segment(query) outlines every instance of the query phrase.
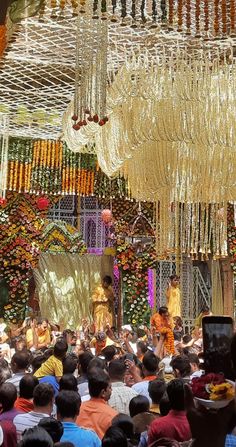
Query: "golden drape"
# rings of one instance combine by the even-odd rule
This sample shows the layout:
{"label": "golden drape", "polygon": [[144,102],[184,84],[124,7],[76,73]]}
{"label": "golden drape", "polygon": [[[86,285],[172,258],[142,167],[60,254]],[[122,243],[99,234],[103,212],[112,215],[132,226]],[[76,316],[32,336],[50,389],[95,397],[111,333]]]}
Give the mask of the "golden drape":
{"label": "golden drape", "polygon": [[51,321],[60,325],[61,329],[68,327],[75,328],[80,325],[82,318],[91,317],[91,299],[93,291],[100,283],[103,276],[108,275],[112,276],[113,268],[113,257],[104,255],[100,256],[90,254],[82,255],[67,253],[69,254],[55,254],[43,253],[40,257],[38,267],[34,272],[39,300],[41,315],[48,318]]}

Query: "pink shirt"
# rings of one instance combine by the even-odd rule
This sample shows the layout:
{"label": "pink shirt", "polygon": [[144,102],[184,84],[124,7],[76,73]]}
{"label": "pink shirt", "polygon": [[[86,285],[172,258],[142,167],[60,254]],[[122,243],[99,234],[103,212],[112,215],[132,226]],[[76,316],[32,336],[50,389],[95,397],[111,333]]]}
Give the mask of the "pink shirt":
{"label": "pink shirt", "polygon": [[161,417],[154,420],[150,426],[148,434],[148,443],[149,445],[160,438],[168,438],[173,439],[180,442],[187,441],[191,439],[191,432],[189,424],[186,415],[185,411],[180,411],[170,410],[167,416]]}

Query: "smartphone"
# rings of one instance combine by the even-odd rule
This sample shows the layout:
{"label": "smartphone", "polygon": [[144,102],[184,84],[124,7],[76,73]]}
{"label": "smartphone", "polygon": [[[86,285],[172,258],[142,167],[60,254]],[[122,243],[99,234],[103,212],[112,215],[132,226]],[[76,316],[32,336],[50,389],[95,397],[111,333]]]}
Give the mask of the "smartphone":
{"label": "smartphone", "polygon": [[126,353],[125,356],[125,360],[128,360],[133,362],[134,360],[134,354],[130,353]]}
{"label": "smartphone", "polygon": [[206,316],[202,318],[203,336],[204,364],[205,373],[211,373],[209,372],[217,373],[223,373],[227,379],[234,379],[234,376],[231,358],[231,352],[230,352],[232,336],[233,336],[233,321],[231,317],[225,316]]}

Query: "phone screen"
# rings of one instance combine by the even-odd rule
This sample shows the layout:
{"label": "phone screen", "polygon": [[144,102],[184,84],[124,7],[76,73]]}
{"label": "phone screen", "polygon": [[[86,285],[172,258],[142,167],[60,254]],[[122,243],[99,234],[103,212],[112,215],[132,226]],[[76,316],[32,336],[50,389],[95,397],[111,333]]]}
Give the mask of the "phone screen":
{"label": "phone screen", "polygon": [[205,369],[206,373],[212,372],[217,373],[223,373],[227,379],[233,379],[234,377],[231,359],[231,354],[230,350],[233,333],[233,322],[231,317],[224,317],[211,316],[207,317],[204,317],[202,322],[203,328],[203,337],[204,357],[204,361]]}

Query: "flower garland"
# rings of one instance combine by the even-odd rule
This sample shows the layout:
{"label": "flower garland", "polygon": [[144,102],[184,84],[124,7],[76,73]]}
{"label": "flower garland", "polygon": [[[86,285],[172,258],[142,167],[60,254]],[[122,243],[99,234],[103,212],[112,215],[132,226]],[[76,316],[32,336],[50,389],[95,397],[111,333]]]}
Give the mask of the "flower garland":
{"label": "flower garland", "polygon": [[174,343],[174,336],[173,332],[170,328],[166,327],[164,327],[164,328],[160,330],[161,334],[165,336],[164,343],[165,350],[167,355],[173,354],[173,356],[175,352]]}
{"label": "flower garland", "polygon": [[[40,252],[67,252],[84,254],[87,250],[79,232],[73,227],[63,222],[49,222],[45,220],[48,210],[39,210],[37,206],[38,196],[13,193],[8,193],[6,204],[1,208],[0,213],[1,230],[0,237],[0,271],[4,284],[0,286],[1,288],[5,287],[5,294],[7,297],[3,303],[1,299],[0,305],[1,311],[4,305],[4,310],[2,314],[6,320],[15,322],[24,318],[25,312],[29,297],[29,282],[32,275],[32,271],[37,265]],[[52,204],[60,198],[51,195],[50,202]]]}
{"label": "flower garland", "polygon": [[7,29],[6,25],[2,24],[4,25],[0,25],[0,56],[1,58],[3,54],[7,44]]}
{"label": "flower garland", "polygon": [[66,252],[83,254],[87,253],[87,248],[83,240],[81,235],[75,228],[68,224],[62,221],[49,222],[50,221],[45,223],[45,227],[42,229],[41,240],[42,245],[41,250],[43,252],[48,252],[57,253]]}
{"label": "flower garland", "polygon": [[118,266],[122,276],[122,281],[123,285],[122,289],[123,301],[124,321],[136,325],[144,322],[148,322],[150,318],[151,310],[148,300],[148,268],[155,268],[156,260],[155,246],[149,252],[145,252],[138,256],[133,245],[128,243],[119,244],[118,241],[116,258]]}
{"label": "flower garland", "polygon": [[2,224],[0,238],[0,272],[6,283],[8,298],[5,303],[3,316],[7,320],[15,322],[24,318],[26,306],[28,301],[28,289],[30,277],[32,276],[32,269],[36,266],[40,247],[39,239],[41,223],[41,216],[36,215],[36,199],[15,194],[7,194],[7,202],[5,206],[1,211]]}
{"label": "flower garland", "polygon": [[75,194],[83,196],[95,195],[99,197],[128,197],[128,188],[127,183],[123,178],[119,177],[111,181],[102,172],[98,166],[95,154],[88,154],[72,153],[62,141],[21,139],[17,138],[11,138],[9,144],[8,190],[22,193],[64,195],[69,194]]}

